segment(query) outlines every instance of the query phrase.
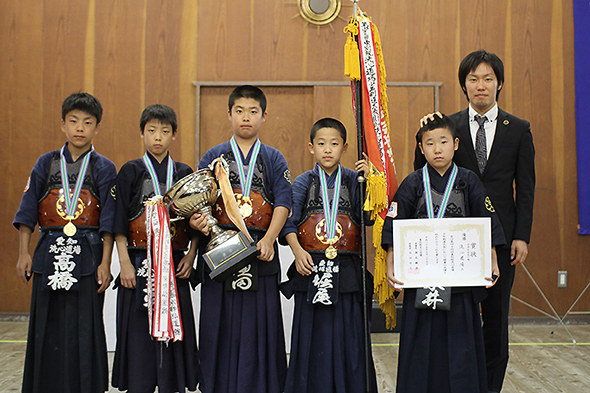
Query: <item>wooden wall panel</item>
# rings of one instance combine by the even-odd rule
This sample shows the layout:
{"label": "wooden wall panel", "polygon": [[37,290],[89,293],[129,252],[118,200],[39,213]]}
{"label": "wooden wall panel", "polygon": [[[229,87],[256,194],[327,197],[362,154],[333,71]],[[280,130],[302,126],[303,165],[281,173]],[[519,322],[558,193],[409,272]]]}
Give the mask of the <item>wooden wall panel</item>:
{"label": "wooden wall panel", "polygon": [[[354,164],[357,160],[357,144],[356,127],[354,115],[351,109],[351,91],[350,87],[340,87],[314,86],[313,111],[313,118],[304,130],[300,131],[306,135],[306,146],[310,139],[309,136],[313,123],[322,118],[327,117],[332,117],[341,121],[346,128],[348,148],[341,160],[342,165],[348,168],[354,168]],[[314,157],[308,152],[306,153],[311,157]],[[312,166],[316,162],[312,160]]]}
{"label": "wooden wall panel", "polygon": [[114,0],[97,0],[95,11],[96,19],[95,68],[94,93],[103,105],[104,113],[100,132],[96,139],[97,151],[101,152],[113,161],[119,169],[127,160],[140,157],[143,153],[144,149],[139,130],[139,117],[145,105],[145,36],[146,3],[142,1],[134,2],[122,2]]}
{"label": "wooden wall panel", "polygon": [[250,2],[246,1],[234,2],[230,0],[222,0],[218,1],[200,1],[199,5],[198,34],[199,38],[198,49],[198,80],[251,80],[253,72],[251,50],[251,38],[250,27],[252,23],[250,9]]}
{"label": "wooden wall panel", "polygon": [[[13,273],[17,257],[17,233],[10,225],[27,177],[38,155],[62,145],[64,139],[60,130],[60,104],[73,91],[86,90],[98,96],[104,107],[104,119],[95,144],[98,151],[113,159],[117,166],[144,153],[138,127],[140,113],[146,105],[157,102],[171,105],[178,113],[180,133],[172,149],[173,158],[193,165],[200,155],[195,150],[195,93],[192,81],[346,81],[343,72],[344,19],[336,19],[330,26],[314,27],[298,16],[296,2],[283,0],[215,1],[198,0],[117,2],[112,0],[27,0],[0,3],[0,115],[9,130],[0,149],[6,162],[6,198],[0,209],[2,230],[7,233],[0,271],[0,296],[0,311],[27,311],[30,288],[20,284]],[[457,83],[457,66],[466,53],[483,47],[504,59],[506,83],[499,101],[501,108],[531,121],[537,152],[538,183],[534,227],[527,266],[560,313],[564,313],[590,279],[590,268],[585,260],[590,250],[590,238],[576,235],[577,218],[574,104],[573,6],[571,0],[413,0],[360,1],[361,8],[371,16],[380,30],[389,81],[441,81],[440,109],[448,115],[468,105]],[[269,98],[269,116],[261,134],[263,141],[296,154],[290,161],[293,176],[314,164],[304,148],[312,122],[327,115],[341,118],[351,133],[354,129],[348,88],[265,88]],[[418,118],[432,105],[429,89],[390,88],[391,134],[399,182],[412,168],[412,149]],[[228,138],[232,131],[225,112],[228,89],[203,89],[202,122],[209,122],[199,141],[203,151],[216,141],[210,137]],[[522,269],[518,268],[514,294],[545,310],[550,311]],[[557,269],[570,271],[568,289],[556,288]],[[516,315],[537,315],[533,310],[516,305]],[[349,166],[354,162],[353,141],[344,162]],[[590,309],[590,296],[582,299],[577,310]],[[341,15],[346,20],[352,10],[344,0]],[[225,131],[209,134],[208,128]]]}
{"label": "wooden wall panel", "polygon": [[[305,129],[311,127],[313,111],[313,92],[311,87],[267,87],[263,88],[267,98],[267,117],[260,130],[260,138],[262,142],[278,149],[287,157],[292,179],[313,166],[313,160],[306,147],[309,139],[309,132]],[[202,87],[201,92],[200,151],[199,157],[203,155],[208,149],[220,143],[228,141],[233,135],[231,123],[228,117],[228,97],[234,87]]]}
{"label": "wooden wall panel", "polygon": [[249,17],[251,21],[250,44],[251,48],[250,57],[252,74],[251,80],[307,80],[304,74],[307,69],[305,65],[305,46],[303,38],[304,31],[295,20],[301,18],[293,18],[293,15],[297,15],[297,6],[293,4],[288,4],[285,0],[264,1],[251,1],[252,5]]}
{"label": "wooden wall panel", "polygon": [[[146,47],[145,70],[146,79],[145,88],[145,106],[158,103],[167,105],[178,110],[180,102],[179,88],[180,84],[180,68],[181,62],[180,53],[182,8],[177,3],[164,0],[148,2],[146,13]],[[185,134],[191,133],[189,128],[178,134],[170,149],[171,156],[175,159],[181,161],[185,160],[181,153],[181,147],[183,143]]]}
{"label": "wooden wall panel", "polygon": [[[3,252],[0,264],[0,295],[2,311],[29,311],[30,286],[25,286],[16,275],[15,267],[18,256],[18,241],[17,232],[11,225],[28,177],[38,155],[42,153],[46,142],[51,141],[51,136],[44,137],[43,127],[46,121],[41,110],[43,99],[43,63],[38,60],[43,58],[43,31],[41,27],[43,18],[43,7],[36,7],[36,1],[25,1],[21,2],[7,2],[1,7],[0,18],[2,35],[0,41],[0,80],[2,87],[0,91],[0,116],[5,127],[3,143],[0,144],[0,153],[3,159],[4,186],[3,201],[0,205],[0,232],[4,234],[2,242]],[[59,117],[55,117],[53,124],[59,126]],[[37,235],[31,240],[36,241]]]}
{"label": "wooden wall panel", "polygon": [[42,72],[43,78],[43,104],[44,108],[43,115],[48,121],[43,123],[44,136],[52,136],[52,144],[50,148],[58,148],[63,142],[63,134],[60,128],[55,125],[61,118],[61,105],[64,98],[71,93],[80,90],[84,83],[85,35],[78,32],[85,32],[88,12],[88,4],[74,0],[59,0],[54,2],[50,2],[43,7],[43,21],[52,20],[50,24],[44,23],[42,41],[43,52],[40,59],[43,64]]}

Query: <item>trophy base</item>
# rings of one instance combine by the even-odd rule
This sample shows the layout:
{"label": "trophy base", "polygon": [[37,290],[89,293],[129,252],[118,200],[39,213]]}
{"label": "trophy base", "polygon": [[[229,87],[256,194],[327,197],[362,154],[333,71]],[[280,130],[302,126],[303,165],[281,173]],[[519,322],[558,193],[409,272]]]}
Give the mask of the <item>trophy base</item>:
{"label": "trophy base", "polygon": [[239,232],[223,243],[218,245],[204,254],[204,258],[211,271],[210,275],[211,279],[218,281],[223,281],[228,278],[234,273],[246,266],[254,258],[259,254],[255,244],[251,244],[244,233]]}

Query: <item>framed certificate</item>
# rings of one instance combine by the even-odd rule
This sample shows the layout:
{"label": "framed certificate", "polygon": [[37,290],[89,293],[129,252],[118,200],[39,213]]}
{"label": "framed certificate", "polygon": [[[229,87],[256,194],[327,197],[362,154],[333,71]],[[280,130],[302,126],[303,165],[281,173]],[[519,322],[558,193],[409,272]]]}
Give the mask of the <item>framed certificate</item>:
{"label": "framed certificate", "polygon": [[491,284],[484,277],[491,277],[491,218],[441,218],[439,219],[425,219],[393,220],[394,267],[395,277],[404,284],[400,288],[419,288],[436,286],[441,287],[482,286]]}

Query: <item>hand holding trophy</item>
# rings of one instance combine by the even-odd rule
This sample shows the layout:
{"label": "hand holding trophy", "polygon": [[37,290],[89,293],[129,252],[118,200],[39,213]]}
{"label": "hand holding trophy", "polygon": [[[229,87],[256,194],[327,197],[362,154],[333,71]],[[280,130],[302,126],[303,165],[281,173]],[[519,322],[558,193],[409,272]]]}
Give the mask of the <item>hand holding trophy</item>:
{"label": "hand holding trophy", "polygon": [[[206,247],[207,253],[203,256],[211,271],[210,278],[222,281],[249,263],[250,257],[256,255],[257,251],[255,244],[249,233],[241,216],[227,177],[227,164],[222,156],[212,162],[210,167],[201,169],[181,179],[170,188],[163,197],[164,201],[174,213],[183,218],[189,217],[196,213],[203,214],[207,219],[211,237]],[[216,202],[221,193],[228,213],[231,220],[241,231],[221,230],[212,214],[212,207]]]}

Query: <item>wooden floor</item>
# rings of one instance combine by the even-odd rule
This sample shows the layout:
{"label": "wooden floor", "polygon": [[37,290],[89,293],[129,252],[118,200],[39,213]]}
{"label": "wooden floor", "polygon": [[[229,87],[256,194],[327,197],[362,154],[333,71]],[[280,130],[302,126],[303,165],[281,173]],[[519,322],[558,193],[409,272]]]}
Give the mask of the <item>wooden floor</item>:
{"label": "wooden floor", "polygon": [[[514,325],[511,332],[510,361],[504,386],[503,393],[529,393],[533,392],[568,393],[590,392],[590,325],[569,325],[568,329],[578,344],[574,345],[571,338],[561,325],[552,335],[553,325]],[[0,392],[20,392],[27,331],[27,322],[0,322]],[[397,356],[399,335],[395,333],[373,333],[373,354],[378,376],[379,393],[395,392]],[[112,364],[112,353],[109,353],[109,363]],[[111,389],[111,393],[119,390]]]}

